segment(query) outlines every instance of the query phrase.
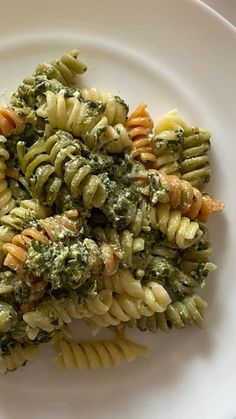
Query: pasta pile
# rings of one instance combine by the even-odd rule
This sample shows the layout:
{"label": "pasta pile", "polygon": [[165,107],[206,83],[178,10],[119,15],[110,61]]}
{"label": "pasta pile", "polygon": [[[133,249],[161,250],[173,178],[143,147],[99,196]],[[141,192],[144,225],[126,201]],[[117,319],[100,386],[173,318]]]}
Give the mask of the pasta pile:
{"label": "pasta pile", "polygon": [[[56,353],[53,363],[60,368],[84,370],[119,366],[136,358],[148,356],[148,348],[127,339],[124,334],[130,327],[152,332],[162,331],[168,332],[173,328],[182,329],[189,324],[204,328],[204,312],[208,304],[195,289],[204,287],[208,275],[217,268],[210,260],[212,249],[205,224],[212,214],[223,210],[222,202],[203,191],[211,175],[209,160],[210,135],[208,131],[189,125],[179,117],[176,111],[169,112],[154,123],[144,102],[131,113],[121,97],[84,86],[81,75],[87,70],[79,58],[79,50],[74,50],[55,61],[38,65],[32,76],[25,78],[11,98],[9,106],[0,110],[0,373],[14,370],[36,357],[40,344],[46,343],[55,344]],[[73,320],[80,328],[80,322],[85,322],[94,336],[105,327],[116,335],[110,340],[92,340],[88,342],[75,342],[68,327]]]}

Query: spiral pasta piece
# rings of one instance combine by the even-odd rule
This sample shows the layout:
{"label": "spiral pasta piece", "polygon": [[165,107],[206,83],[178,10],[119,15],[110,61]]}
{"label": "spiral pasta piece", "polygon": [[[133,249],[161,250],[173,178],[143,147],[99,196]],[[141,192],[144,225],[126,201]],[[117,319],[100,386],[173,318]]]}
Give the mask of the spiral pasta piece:
{"label": "spiral pasta piece", "polygon": [[[202,190],[209,181],[211,172],[208,153],[210,149],[210,141],[211,135],[208,131],[200,129],[196,127],[191,127],[177,115],[177,111],[174,110],[161,117],[155,127],[155,133],[157,136],[156,149],[159,149],[158,138],[162,132],[167,130],[174,135],[174,132],[182,138],[181,151],[180,155],[176,155],[176,161],[179,165],[181,178],[189,182],[198,189]],[[156,165],[155,168],[159,168]]]}
{"label": "spiral pasta piece", "polygon": [[154,132],[158,135],[162,132],[165,131],[174,131],[172,132],[179,131],[186,131],[190,128],[189,127],[183,119],[178,116],[177,111],[178,110],[174,109],[161,116],[155,126]]}
{"label": "spiral pasta piece", "polygon": [[213,272],[218,268],[215,264],[209,261],[209,259],[212,254],[213,250],[208,238],[208,232],[206,228],[203,229],[203,234],[199,241],[195,244],[187,249],[183,250],[179,258],[179,265],[182,270],[189,275],[193,277],[204,281],[208,274]]}
{"label": "spiral pasta piece", "polygon": [[43,75],[47,76],[48,79],[56,79],[61,83],[65,85],[69,85],[74,84],[75,79],[75,75],[79,75],[84,73],[87,69],[87,66],[77,59],[80,53],[79,50],[74,50],[66,54],[63,54],[59,59],[48,63],[39,64],[34,72],[34,76],[38,76]]}
{"label": "spiral pasta piece", "polygon": [[23,200],[20,202],[20,206],[14,208],[6,215],[0,217],[0,222],[1,224],[10,228],[14,230],[18,230],[20,231],[27,227],[29,223],[38,219],[43,219],[49,216],[51,212],[49,208],[39,203],[37,200],[31,199],[27,200]]}
{"label": "spiral pasta piece", "polygon": [[148,330],[153,333],[159,330],[166,332],[170,331],[174,327],[178,329],[181,329],[188,325],[192,325],[194,324],[201,328],[205,328],[205,322],[203,317],[203,313],[208,305],[206,301],[203,298],[196,294],[185,298],[180,301],[177,301],[169,305],[164,313],[154,313],[153,316],[147,317],[143,317],[139,319],[132,319],[126,323],[130,327],[136,327],[142,331]]}
{"label": "spiral pasta piece", "polygon": [[120,236],[115,229],[109,229],[96,228],[95,231],[96,238],[101,242],[107,243],[112,246],[122,254],[122,262],[125,267],[130,268],[133,266],[133,258],[136,253],[143,251],[145,246],[145,242],[143,238],[139,237],[134,237],[133,233],[127,229],[122,231]]}
{"label": "spiral pasta piece", "polygon": [[207,185],[210,179],[211,172],[208,153],[211,147],[210,142],[211,134],[207,131],[194,127],[190,129],[190,132],[186,133],[183,144],[183,148],[182,161],[180,167],[181,174],[181,178],[185,180],[190,182],[193,186],[201,190]]}
{"label": "spiral pasta piece", "polygon": [[59,240],[67,234],[76,232],[78,227],[77,225],[79,213],[76,209],[72,210],[69,210],[60,215],[56,215],[42,219],[38,220],[38,224],[43,230],[47,235],[50,240],[54,242]]}
{"label": "spiral pasta piece", "polygon": [[158,229],[167,236],[168,241],[176,243],[179,248],[182,249],[190,246],[198,239],[201,232],[199,225],[196,221],[190,221],[189,217],[184,217],[179,210],[170,210],[170,204],[159,204],[151,208],[150,219],[151,225],[153,229]]}
{"label": "spiral pasta piece", "polygon": [[77,137],[85,135],[92,130],[92,129],[99,121],[104,111],[104,106],[101,102],[81,101],[76,97],[66,97],[66,92],[62,89],[58,94],[48,91],[45,94],[46,100],[44,104],[38,108],[37,115],[48,120],[52,128],[56,128],[70,133]]}
{"label": "spiral pasta piece", "polygon": [[76,232],[76,227],[74,223],[70,219],[78,216],[77,210],[72,210],[62,215],[57,215],[38,222],[43,228],[42,232],[34,228],[28,228],[22,231],[20,234],[13,236],[11,243],[4,243],[2,247],[3,251],[6,256],[3,264],[8,267],[16,271],[19,271],[26,260],[28,255],[28,249],[30,246],[32,240],[40,242],[44,244],[48,244],[49,240],[53,240],[58,239],[59,235],[68,231]]}
{"label": "spiral pasta piece", "polygon": [[206,270],[206,266],[196,267],[196,272],[194,272],[194,267],[192,266],[193,269],[187,269],[191,266],[185,267],[182,271],[182,263],[185,260],[180,256],[179,261],[173,260],[160,256],[154,256],[150,261],[145,271],[145,279],[149,281],[155,281],[159,282],[165,286],[168,291],[170,291],[176,295],[183,296],[187,294],[192,294],[195,288],[202,287],[205,285],[204,280],[209,271]]}
{"label": "spiral pasta piece", "polygon": [[45,145],[50,161],[53,165],[57,176],[63,178],[73,197],[75,198],[80,196],[82,197],[85,208],[90,208],[94,207],[98,208],[102,206],[106,199],[106,190],[103,184],[101,175],[93,175],[93,169],[88,160],[81,156],[81,149],[79,143],[75,142],[71,135],[62,131],[58,131],[56,134],[48,138]]}
{"label": "spiral pasta piece", "polygon": [[164,173],[173,175],[180,176],[180,164],[182,153],[182,145],[184,138],[183,131],[164,131],[156,135],[154,139],[154,144],[153,148],[156,158],[152,164],[148,164],[150,168],[158,169],[160,171]]}
{"label": "spiral pasta piece", "polygon": [[35,346],[28,344],[22,345],[18,344],[14,347],[10,347],[9,350],[9,354],[1,356],[0,357],[0,374],[5,374],[6,372],[15,370],[21,366],[25,365],[28,361],[34,360],[37,356],[38,354],[38,350]]}
{"label": "spiral pasta piece", "polygon": [[19,134],[23,132],[25,124],[24,123],[23,119],[19,116],[19,111],[21,111],[17,108],[13,108],[7,107],[5,108],[0,108],[0,134],[1,134],[7,137],[11,135],[12,134]]}
{"label": "spiral pasta piece", "polygon": [[107,151],[108,153],[117,154],[129,149],[131,148],[131,143],[129,135],[126,128],[123,124],[119,123],[113,126],[108,125],[108,121],[107,117],[103,116],[100,121],[96,124],[92,130],[85,135],[83,137],[84,142],[90,149],[94,149],[98,150],[103,149]]}
{"label": "spiral pasta piece", "polygon": [[128,113],[128,107],[124,101],[118,96],[114,96],[114,95],[108,92],[104,93],[99,92],[96,88],[83,88],[79,91],[81,91],[82,96],[85,100],[96,101],[102,102],[105,106],[105,109],[103,115],[108,119],[108,124],[113,126],[117,124],[124,124]]}
{"label": "spiral pasta piece", "polygon": [[151,316],[155,311],[159,312],[163,312],[171,301],[169,296],[163,286],[157,283],[151,282],[143,287],[144,295],[142,299],[132,297],[127,294],[114,294],[113,296],[112,303],[108,311],[103,315],[95,315],[87,320],[93,334],[96,334],[98,330],[102,327],[116,326],[123,322],[125,322],[132,318],[140,318],[143,316]]}
{"label": "spiral pasta piece", "polygon": [[207,194],[202,194],[199,190],[192,186],[190,182],[180,179],[174,175],[168,175],[159,171],[151,170],[147,173],[150,178],[149,194],[153,204],[160,202],[164,203],[169,202],[170,208],[179,210],[192,220],[197,218],[201,222],[207,222],[213,212],[218,212],[222,211],[224,207],[223,203]]}
{"label": "spiral pasta piece", "polygon": [[0,226],[0,261],[2,264],[4,256],[3,250],[2,248],[4,243],[7,243],[11,241],[14,235],[15,234],[13,230],[12,230],[8,227],[4,226]]}
{"label": "spiral pasta piece", "polygon": [[78,343],[74,342],[68,342],[64,340],[61,340],[58,345],[58,353],[54,360],[55,365],[60,368],[85,370],[86,369],[91,369],[95,370],[102,367],[105,368],[118,367],[122,365],[123,363],[132,361],[138,357],[147,357],[149,353],[148,349],[145,346],[137,344],[129,340],[122,338],[118,338],[111,340],[96,341],[90,342],[82,342]]}
{"label": "spiral pasta piece", "polygon": [[15,205],[15,201],[12,197],[12,193],[8,186],[8,184],[6,178],[6,168],[7,170],[6,162],[9,158],[9,154],[5,147],[6,139],[4,136],[0,135],[0,217],[6,214],[13,209]]}
{"label": "spiral pasta piece", "polygon": [[129,117],[126,123],[127,128],[132,141],[132,147],[131,156],[136,159],[144,163],[149,162],[154,162],[156,159],[155,155],[153,151],[153,141],[150,136],[152,129],[154,125],[149,113],[146,109],[148,105],[141,103]]}
{"label": "spiral pasta piece", "polygon": [[103,277],[99,282],[99,289],[110,289],[113,293],[122,294],[124,293],[132,297],[139,298],[144,298],[144,290],[142,286],[140,281],[135,279],[130,270],[126,269],[118,272],[111,276]]}
{"label": "spiral pasta piece", "polygon": [[21,170],[22,170],[35,198],[39,200],[39,202],[47,205],[52,206],[56,199],[59,191],[61,187],[62,181],[55,173],[55,170],[50,161],[48,154],[46,153],[45,144],[43,140],[37,140],[27,151],[24,143],[18,140],[17,147],[17,151],[18,157],[20,164]]}
{"label": "spiral pasta piece", "polygon": [[24,320],[27,325],[27,329],[26,329],[29,339],[35,340],[40,330],[42,330],[51,333],[56,330],[60,330],[65,325],[71,323],[72,319],[82,319],[89,318],[95,315],[103,315],[108,311],[112,302],[112,291],[103,289],[94,297],[89,297],[84,299],[83,303],[78,303],[78,297],[74,296],[58,300],[53,297],[39,304],[36,308],[36,310],[28,312],[23,315]]}
{"label": "spiral pasta piece", "polygon": [[32,240],[39,241],[43,243],[48,243],[48,240],[44,233],[37,230],[33,228],[29,228],[22,231],[22,233],[13,237],[11,243],[5,243],[3,246],[3,251],[6,256],[3,264],[8,267],[16,271],[20,269],[26,260],[28,253],[27,246],[29,246]]}

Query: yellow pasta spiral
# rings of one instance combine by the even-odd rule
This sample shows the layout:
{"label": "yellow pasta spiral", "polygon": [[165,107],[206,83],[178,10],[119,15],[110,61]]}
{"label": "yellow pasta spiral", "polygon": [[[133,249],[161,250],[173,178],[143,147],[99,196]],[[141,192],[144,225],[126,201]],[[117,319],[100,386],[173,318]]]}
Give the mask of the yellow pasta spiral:
{"label": "yellow pasta spiral", "polygon": [[128,295],[132,297],[139,298],[144,298],[144,291],[140,281],[135,279],[130,270],[126,269],[118,272],[111,276],[105,277],[102,278],[99,283],[99,286],[102,290],[103,288],[108,289],[115,293],[120,294],[126,293]]}
{"label": "yellow pasta spiral", "polygon": [[104,105],[99,102],[83,101],[85,102],[80,101],[77,97],[65,97],[65,93],[63,89],[57,94],[49,90],[45,93],[46,99],[45,103],[37,110],[37,114],[43,118],[47,118],[52,128],[56,128],[65,131],[69,132],[76,137],[82,136],[91,131],[91,130],[99,121],[104,110]]}
{"label": "yellow pasta spiral", "polygon": [[83,303],[78,304],[77,299],[70,297],[60,300],[58,300],[53,297],[39,304],[34,311],[30,311],[24,314],[23,318],[27,326],[27,336],[33,341],[37,336],[40,329],[49,333],[55,330],[60,329],[65,325],[69,324],[74,319],[80,319],[89,318],[95,315],[104,315],[109,309],[112,302],[112,292],[109,290],[102,290],[94,297],[85,298]]}
{"label": "yellow pasta spiral", "polygon": [[178,247],[182,249],[190,246],[198,239],[201,232],[199,228],[199,224],[195,221],[190,221],[189,217],[182,216],[181,211],[177,210],[171,210],[169,204],[158,204],[158,205],[151,207],[150,216],[150,222],[153,229],[158,229],[167,236],[168,241],[176,243]]}
{"label": "yellow pasta spiral", "polygon": [[139,319],[143,316],[151,316],[155,312],[163,312],[171,301],[170,297],[162,285],[150,281],[147,285],[143,286],[144,293],[142,298],[136,298],[124,293],[122,294],[114,294],[113,297],[112,303],[108,311],[103,315],[96,315],[92,317],[87,321],[91,328],[92,333],[96,334],[100,327],[116,326],[121,322],[125,322],[133,318]]}
{"label": "yellow pasta spiral", "polygon": [[122,338],[115,338],[117,339],[89,342],[82,342],[78,343],[74,342],[68,342],[64,340],[61,340],[58,345],[58,353],[54,360],[55,365],[60,368],[85,370],[89,368],[95,370],[102,367],[105,368],[110,368],[114,366],[119,367],[125,362],[129,362],[138,357],[147,357],[149,353],[148,349],[144,346]]}
{"label": "yellow pasta spiral", "polygon": [[119,96],[115,96],[109,92],[103,93],[99,92],[96,88],[84,88],[80,90],[84,99],[94,101],[101,101],[105,106],[104,116],[107,117],[109,125],[123,124],[125,123],[128,111],[128,107],[125,103]]}

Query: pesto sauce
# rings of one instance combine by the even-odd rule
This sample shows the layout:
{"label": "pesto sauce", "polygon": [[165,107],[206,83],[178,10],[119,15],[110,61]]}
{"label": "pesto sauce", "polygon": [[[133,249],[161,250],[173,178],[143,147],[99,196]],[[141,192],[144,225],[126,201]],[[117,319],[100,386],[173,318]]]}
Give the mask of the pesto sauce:
{"label": "pesto sauce", "polygon": [[39,277],[41,276],[50,284],[52,289],[66,288],[70,288],[74,289],[78,288],[89,279],[93,268],[93,249],[91,249],[88,242],[79,242],[77,239],[77,242],[73,244],[64,244],[63,242],[51,243],[47,245],[37,242],[32,242],[32,246],[29,251],[27,260],[25,265],[28,271]]}

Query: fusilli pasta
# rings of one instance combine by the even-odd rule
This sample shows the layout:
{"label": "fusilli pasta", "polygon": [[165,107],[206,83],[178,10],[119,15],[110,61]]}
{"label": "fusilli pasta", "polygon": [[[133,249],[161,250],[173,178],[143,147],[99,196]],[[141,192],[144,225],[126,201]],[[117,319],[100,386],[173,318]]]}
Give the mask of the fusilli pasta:
{"label": "fusilli pasta", "polygon": [[168,294],[162,285],[154,282],[150,282],[143,286],[144,294],[142,299],[132,297],[127,294],[114,294],[110,308],[104,315],[95,315],[87,321],[90,326],[93,333],[95,333],[102,327],[116,326],[121,322],[127,321],[131,318],[135,318],[137,319],[143,316],[151,316],[155,312],[163,312],[171,301]]}
{"label": "fusilli pasta", "polygon": [[111,245],[122,254],[122,263],[124,266],[129,268],[133,266],[133,256],[137,253],[144,250],[145,242],[143,238],[139,237],[134,237],[133,233],[128,230],[123,230],[120,235],[113,229],[108,228],[105,230],[101,228],[96,228],[95,233],[96,237],[102,242],[108,243]]}
{"label": "fusilli pasta", "polygon": [[208,153],[210,149],[210,141],[211,135],[208,131],[202,130],[198,128],[191,128],[190,131],[185,134],[183,145],[183,151],[182,160],[180,168],[181,172],[181,178],[188,181],[195,187],[201,190],[206,186],[210,179],[211,171],[209,163],[209,158]]}
{"label": "fusilli pasta", "polygon": [[55,172],[58,177],[63,178],[73,197],[77,197],[82,196],[85,208],[101,207],[105,201],[106,197],[106,191],[100,175],[93,175],[93,169],[89,161],[85,158],[81,156],[81,148],[78,142],[74,141],[73,137],[69,134],[59,130],[55,135],[49,137],[46,142],[45,145],[50,161],[53,165]]}
{"label": "fusilli pasta", "polygon": [[10,347],[9,350],[9,354],[1,356],[0,357],[0,373],[3,374],[7,372],[8,371],[13,371],[21,366],[25,365],[28,361],[34,360],[37,356],[38,354],[38,350],[35,346],[31,345],[19,345],[19,344],[14,347]]}
{"label": "fusilli pasta", "polygon": [[104,149],[110,153],[120,153],[127,149],[129,149],[131,145],[131,142],[127,131],[123,124],[119,123],[114,126],[108,125],[108,118],[104,115],[97,124],[93,127],[91,131],[87,133],[83,137],[84,142],[91,150],[95,149],[100,150]]}
{"label": "fusilli pasta", "polygon": [[12,193],[8,186],[8,184],[6,178],[6,168],[7,170],[6,162],[9,158],[9,154],[5,147],[6,139],[4,136],[0,135],[0,217],[6,214],[11,210],[13,209],[15,205],[15,201],[12,197]]}
{"label": "fusilli pasta", "polygon": [[82,95],[85,100],[96,101],[102,102],[105,105],[104,116],[107,117],[109,125],[124,124],[128,113],[128,107],[124,101],[118,96],[115,96],[108,92],[104,93],[99,92],[96,88],[84,88],[80,90]]}
{"label": "fusilli pasta", "polygon": [[135,279],[130,270],[125,269],[120,271],[119,271],[113,275],[108,277],[103,277],[99,282],[99,289],[108,289],[118,294],[122,294],[124,293],[132,297],[143,299],[144,297],[144,290],[142,286],[140,281]]}
{"label": "fusilli pasta", "polygon": [[35,228],[29,228],[22,231],[21,234],[16,235],[12,238],[11,243],[4,243],[2,247],[3,251],[6,256],[3,264],[8,267],[16,271],[20,269],[26,260],[28,255],[28,248],[30,247],[32,240],[40,242],[44,244],[48,244],[49,240],[53,240],[57,239],[67,231],[74,232],[76,231],[76,227],[74,222],[70,220],[78,216],[78,212],[72,210],[62,215],[56,215],[52,217],[39,221],[39,225],[44,229],[40,231]]}
{"label": "fusilli pasta", "polygon": [[6,215],[0,217],[0,223],[3,225],[15,230],[21,231],[29,225],[29,223],[37,219],[43,219],[50,215],[50,208],[49,208],[38,202],[35,200],[32,199],[28,200],[24,200],[20,202],[20,206],[14,208]]}
{"label": "fusilli pasta", "polygon": [[158,171],[151,170],[146,174],[150,179],[149,194],[153,204],[160,202],[166,203],[169,202],[170,208],[179,210],[192,220],[198,218],[200,222],[207,222],[213,211],[216,212],[222,211],[224,206],[222,202],[213,198],[207,194],[203,194],[188,182],[173,175],[168,175]]}
{"label": "fusilli pasta", "polygon": [[7,137],[11,135],[12,134],[20,134],[24,129],[24,122],[20,116],[19,115],[19,109],[15,108],[5,107],[7,108],[0,108],[0,134],[1,134]]}
{"label": "fusilli pasta", "polygon": [[185,272],[175,265],[175,259],[171,260],[167,258],[159,256],[156,256],[151,259],[149,264],[146,269],[145,276],[146,281],[157,281],[164,285],[168,290],[175,295],[181,296],[193,293],[194,289],[200,287],[204,287],[204,282],[205,276],[200,274],[200,270],[198,275],[194,275],[193,272]]}
{"label": "fusilli pasta", "polygon": [[83,303],[78,303],[78,298],[74,295],[70,297],[59,300],[52,297],[38,305],[35,311],[28,312],[23,315],[23,319],[27,325],[27,335],[31,340],[35,340],[40,330],[42,330],[51,333],[55,330],[61,329],[65,325],[71,323],[72,319],[80,319],[89,318],[96,314],[101,315],[105,314],[110,308],[112,301],[112,293],[109,289],[99,291],[98,295],[93,298],[85,298]]}
{"label": "fusilli pasta", "polygon": [[[82,88],[75,83],[87,67],[80,61],[79,50],[72,51],[51,62],[39,64],[30,77],[26,77],[12,95],[9,107],[0,107],[0,373],[14,370],[34,357],[40,343],[57,344],[56,365],[68,369],[109,368],[148,354],[146,347],[124,339],[127,326],[151,331],[181,329],[190,324],[204,327],[203,313],[207,305],[206,301],[195,293],[195,288],[204,288],[208,274],[215,271],[216,265],[210,261],[212,251],[207,228],[199,223],[206,223],[213,212],[223,211],[224,204],[207,193],[201,192],[209,180],[211,172],[209,162],[210,132],[190,126],[172,110],[159,119],[155,127],[146,105],[142,103],[128,116],[129,108],[121,97],[88,87]],[[88,326],[93,335],[105,327],[116,334],[116,339],[90,342],[74,342],[72,332],[68,325],[75,320]]]}
{"label": "fusilli pasta", "polygon": [[180,176],[180,164],[182,152],[183,135],[182,131],[177,132],[167,131],[163,131],[156,136],[154,142],[155,140],[154,147],[154,151],[156,158],[155,162],[151,165],[151,168],[157,169],[161,172],[178,176]]}
{"label": "fusilli pasta", "polygon": [[18,157],[20,164],[21,169],[25,176],[27,182],[28,182],[33,194],[40,202],[50,206],[54,203],[61,187],[62,181],[55,173],[55,170],[50,161],[48,154],[46,153],[45,144],[43,140],[37,140],[27,151],[25,148],[25,144],[19,141],[17,144],[17,151]]}
{"label": "fusilli pasta", "polygon": [[[182,138],[181,152],[176,157],[176,162],[178,162],[180,169],[181,178],[190,182],[195,187],[201,190],[204,188],[209,181],[211,172],[209,164],[209,160],[208,153],[210,149],[210,139],[211,135],[208,131],[200,129],[196,127],[191,127],[188,125],[177,115],[177,111],[174,110],[161,117],[155,127],[155,134],[157,135],[156,144],[156,148],[159,149],[160,147],[158,139],[162,132],[168,130],[174,136],[176,132]],[[157,165],[155,168],[159,168]]]}
{"label": "fusilli pasta", "polygon": [[179,248],[184,248],[188,247],[192,244],[198,239],[201,232],[199,228],[199,224],[195,221],[191,221],[188,217],[183,216],[179,210],[170,210],[170,204],[160,204],[151,208],[150,217],[151,225],[153,229],[159,228],[162,233],[166,235],[169,242],[175,242]]}
{"label": "fusilli pasta", "polygon": [[86,101],[81,101],[76,97],[66,97],[66,93],[63,89],[58,93],[56,94],[51,91],[47,91],[45,94],[46,98],[45,102],[37,111],[38,116],[48,120],[52,128],[56,128],[70,133],[77,137],[85,135],[97,124],[103,114],[105,105],[100,102]]}
{"label": "fusilli pasta", "polygon": [[143,331],[148,330],[151,332],[155,332],[159,330],[166,332],[170,331],[172,327],[179,329],[181,329],[188,325],[194,324],[201,328],[205,328],[205,321],[204,323],[203,313],[208,305],[206,301],[203,298],[196,294],[192,296],[186,297],[183,300],[172,303],[169,305],[164,313],[155,313],[149,317],[143,317],[139,319],[132,319],[127,322],[128,327],[136,327]]}
{"label": "fusilli pasta", "polygon": [[127,128],[132,141],[132,148],[131,155],[132,157],[145,163],[148,162],[152,162],[156,160],[156,158],[153,152],[153,141],[150,135],[152,133],[152,129],[154,125],[149,113],[148,113],[146,109],[147,105],[142,102],[129,117],[126,123]]}
{"label": "fusilli pasta", "polygon": [[52,61],[49,63],[39,64],[34,72],[34,76],[45,75],[49,79],[55,79],[63,84],[67,85],[74,84],[75,75],[82,74],[87,70],[87,66],[77,59],[80,53],[79,50],[74,50],[66,54],[64,54],[57,60]]}
{"label": "fusilli pasta", "polygon": [[147,357],[149,353],[148,349],[144,346],[122,338],[115,338],[117,339],[89,342],[82,342],[78,343],[74,342],[68,342],[64,340],[61,340],[58,345],[58,355],[54,358],[54,363],[58,368],[74,369],[76,368],[80,370],[91,369],[95,370],[102,367],[105,368],[110,368],[114,366],[119,367],[125,362],[129,362],[138,357]]}

